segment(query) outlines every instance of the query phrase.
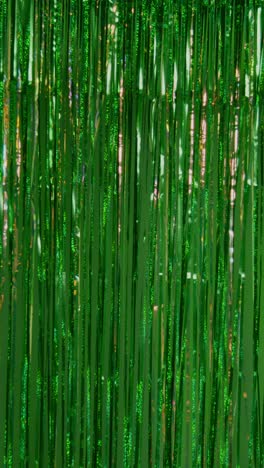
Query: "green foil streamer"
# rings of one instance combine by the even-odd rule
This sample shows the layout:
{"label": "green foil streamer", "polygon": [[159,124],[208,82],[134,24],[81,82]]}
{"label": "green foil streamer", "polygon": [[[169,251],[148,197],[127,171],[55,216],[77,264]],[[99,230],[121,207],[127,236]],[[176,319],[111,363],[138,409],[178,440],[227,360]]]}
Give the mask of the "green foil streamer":
{"label": "green foil streamer", "polygon": [[264,467],[264,105],[264,2],[260,0],[0,0],[0,65],[1,171],[0,214],[1,234],[0,323],[0,467],[193,467]]}

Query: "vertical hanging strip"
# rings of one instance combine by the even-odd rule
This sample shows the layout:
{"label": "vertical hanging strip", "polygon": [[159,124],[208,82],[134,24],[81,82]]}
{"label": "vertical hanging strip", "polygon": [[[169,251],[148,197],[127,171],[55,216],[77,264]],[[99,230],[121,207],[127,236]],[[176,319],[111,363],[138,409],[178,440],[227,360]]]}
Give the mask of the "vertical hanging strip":
{"label": "vertical hanging strip", "polygon": [[264,0],[0,0],[0,151],[0,467],[143,467],[264,467],[264,44]]}

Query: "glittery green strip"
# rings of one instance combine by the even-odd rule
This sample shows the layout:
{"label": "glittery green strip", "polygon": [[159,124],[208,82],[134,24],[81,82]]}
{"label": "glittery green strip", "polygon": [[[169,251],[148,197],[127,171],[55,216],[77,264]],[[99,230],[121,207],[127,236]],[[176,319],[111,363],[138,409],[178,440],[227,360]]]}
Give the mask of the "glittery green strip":
{"label": "glittery green strip", "polygon": [[1,122],[0,203],[0,389],[0,466],[6,467],[177,467],[264,467],[264,57],[264,0],[0,0],[0,118]]}

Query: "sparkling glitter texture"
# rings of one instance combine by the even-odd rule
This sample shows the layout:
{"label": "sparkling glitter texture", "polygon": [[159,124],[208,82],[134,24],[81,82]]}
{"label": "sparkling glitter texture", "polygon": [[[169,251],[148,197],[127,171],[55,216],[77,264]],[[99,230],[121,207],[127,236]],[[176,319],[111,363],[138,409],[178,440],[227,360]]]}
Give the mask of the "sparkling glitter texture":
{"label": "sparkling glitter texture", "polygon": [[0,0],[0,103],[1,135],[0,187],[1,263],[0,294],[0,467],[84,467],[264,467],[264,210],[264,5],[263,0]]}

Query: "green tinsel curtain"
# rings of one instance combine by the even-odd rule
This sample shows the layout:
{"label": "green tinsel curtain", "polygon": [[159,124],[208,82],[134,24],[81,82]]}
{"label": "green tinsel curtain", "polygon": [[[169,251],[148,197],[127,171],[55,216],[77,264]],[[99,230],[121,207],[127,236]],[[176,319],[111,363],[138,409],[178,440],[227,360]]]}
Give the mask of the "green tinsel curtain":
{"label": "green tinsel curtain", "polygon": [[264,1],[258,0],[0,0],[0,118],[1,122],[0,201],[0,467],[121,467],[182,467],[264,467],[264,100]]}

